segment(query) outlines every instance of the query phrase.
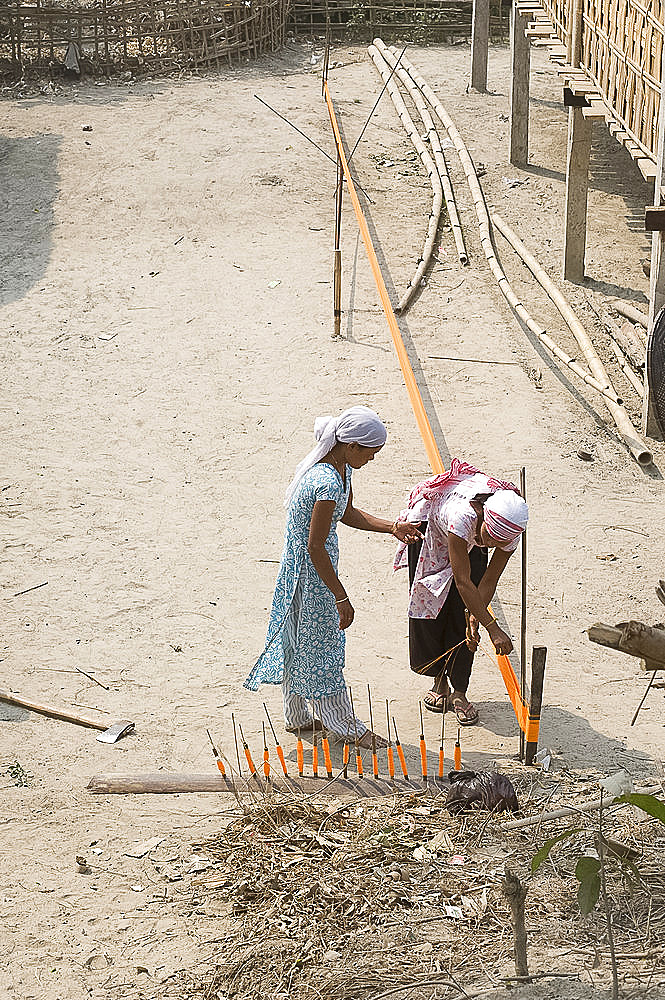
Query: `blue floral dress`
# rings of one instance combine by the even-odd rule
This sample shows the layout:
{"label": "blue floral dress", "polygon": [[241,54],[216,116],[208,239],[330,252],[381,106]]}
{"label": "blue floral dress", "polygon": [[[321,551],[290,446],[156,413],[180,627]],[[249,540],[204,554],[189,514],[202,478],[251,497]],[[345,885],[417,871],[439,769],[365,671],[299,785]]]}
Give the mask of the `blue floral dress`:
{"label": "blue floral dress", "polygon": [[339,617],[334,596],[318,575],[307,550],[311,520],[315,501],[336,501],[330,531],[324,545],[337,572],[339,550],[336,528],[347,507],[351,485],[351,470],[347,465],[345,486],[336,470],[329,464],[317,463],[303,476],[291,500],[288,510],[284,546],[271,611],[265,648],[243,686],[257,691],[261,683],[281,684],[287,674],[291,692],[305,698],[322,698],[346,690],[343,674],[345,649],[345,634],[339,627]]}

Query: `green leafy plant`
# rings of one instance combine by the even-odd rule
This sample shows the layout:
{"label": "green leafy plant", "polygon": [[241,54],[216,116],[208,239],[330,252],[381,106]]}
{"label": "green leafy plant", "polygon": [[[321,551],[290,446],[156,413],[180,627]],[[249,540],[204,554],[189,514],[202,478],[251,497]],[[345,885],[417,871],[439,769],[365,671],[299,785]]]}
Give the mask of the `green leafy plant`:
{"label": "green leafy plant", "polygon": [[[603,793],[601,792],[598,829],[596,838],[597,856],[585,853],[580,854],[575,864],[575,877],[578,883],[577,899],[580,912],[586,916],[593,911],[601,897],[605,913],[609,948],[612,966],[613,991],[611,1000],[619,1000],[618,975],[612,925],[612,913],[606,885],[606,862],[610,861],[630,870],[639,878],[639,870],[632,859],[617,852],[605,838],[603,832]],[[665,802],[649,794],[631,792],[613,798],[613,804],[631,804],[665,825]],[[567,829],[545,842],[532,858],[531,870],[534,875],[549,856],[555,846],[582,832],[581,827]]]}

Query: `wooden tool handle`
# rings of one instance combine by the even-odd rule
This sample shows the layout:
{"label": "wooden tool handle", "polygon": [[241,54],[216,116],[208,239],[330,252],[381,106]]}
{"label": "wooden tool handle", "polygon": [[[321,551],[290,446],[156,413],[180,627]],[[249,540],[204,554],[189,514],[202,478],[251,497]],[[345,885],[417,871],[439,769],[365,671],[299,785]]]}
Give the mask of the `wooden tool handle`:
{"label": "wooden tool handle", "polygon": [[0,701],[20,707],[32,712],[51,718],[104,732],[109,727],[110,723],[106,721],[97,721],[81,715],[36,702],[4,691],[0,691]]}

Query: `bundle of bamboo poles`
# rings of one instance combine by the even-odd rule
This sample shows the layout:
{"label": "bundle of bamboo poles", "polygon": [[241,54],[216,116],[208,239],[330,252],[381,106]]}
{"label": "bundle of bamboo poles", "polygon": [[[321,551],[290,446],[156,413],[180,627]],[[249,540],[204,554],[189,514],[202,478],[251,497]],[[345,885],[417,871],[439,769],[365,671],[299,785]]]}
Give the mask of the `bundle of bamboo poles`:
{"label": "bundle of bamboo poles", "polygon": [[[619,433],[633,456],[643,466],[652,462],[652,454],[634,427],[586,331],[562,294],[512,230],[497,215],[491,219],[473,162],[463,139],[450,116],[426,82],[404,55],[398,61],[395,48],[389,48],[379,39],[375,39],[370,54],[381,75],[394,73],[407,89],[419,111],[427,103],[444,128],[458,155],[464,171],[476,213],[481,245],[491,271],[503,295],[520,321],[546,348],[556,359],[563,362],[569,370],[603,397]],[[493,233],[494,225],[527,265],[557,307],[577,341],[587,365],[587,370],[555,343],[544,327],[533,319],[513,289],[497,257]],[[431,117],[428,113],[422,120],[431,143],[434,124],[430,127]]]}

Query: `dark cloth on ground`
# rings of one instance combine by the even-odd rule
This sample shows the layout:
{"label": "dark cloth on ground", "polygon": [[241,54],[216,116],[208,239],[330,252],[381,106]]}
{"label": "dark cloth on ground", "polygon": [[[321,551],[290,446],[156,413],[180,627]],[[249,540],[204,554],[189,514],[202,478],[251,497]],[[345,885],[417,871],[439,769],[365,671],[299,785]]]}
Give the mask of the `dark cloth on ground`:
{"label": "dark cloth on ground", "polygon": [[[409,653],[411,670],[424,676],[439,677],[443,672],[447,674],[453,690],[464,692],[468,689],[474,656],[465,644],[466,630],[465,607],[453,579],[449,593],[442,609],[435,619],[409,618]],[[474,546],[469,553],[472,582],[478,587],[488,565],[488,549]],[[410,586],[413,581],[422,545],[421,539],[408,547],[408,563]],[[428,522],[423,522],[418,526],[424,535]],[[442,655],[457,645],[449,657]]]}

